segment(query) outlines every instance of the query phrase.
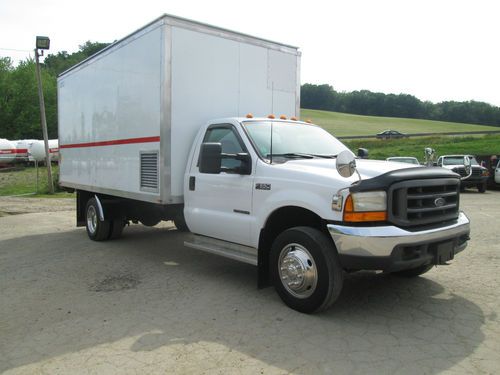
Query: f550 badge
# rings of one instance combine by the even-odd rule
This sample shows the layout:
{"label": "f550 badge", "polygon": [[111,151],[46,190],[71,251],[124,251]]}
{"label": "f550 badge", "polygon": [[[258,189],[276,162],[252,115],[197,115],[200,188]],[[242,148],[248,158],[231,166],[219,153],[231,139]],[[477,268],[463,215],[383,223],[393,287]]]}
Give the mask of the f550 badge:
{"label": "f550 badge", "polygon": [[258,190],[271,190],[271,184],[261,183],[256,183],[255,187],[257,191]]}

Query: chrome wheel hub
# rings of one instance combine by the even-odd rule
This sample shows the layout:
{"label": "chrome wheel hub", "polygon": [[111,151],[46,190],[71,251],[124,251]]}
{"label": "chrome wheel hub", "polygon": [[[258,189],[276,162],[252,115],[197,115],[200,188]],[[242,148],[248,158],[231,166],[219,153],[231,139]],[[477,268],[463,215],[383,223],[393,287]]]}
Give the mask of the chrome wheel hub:
{"label": "chrome wheel hub", "polygon": [[87,212],[87,227],[90,233],[93,234],[96,232],[97,224],[97,213],[95,207],[91,205],[91,206],[88,207]]}
{"label": "chrome wheel hub", "polygon": [[314,291],[317,284],[317,269],[313,258],[306,248],[298,244],[293,243],[286,246],[281,250],[278,264],[280,280],[287,291],[294,296],[298,298],[308,298]]}

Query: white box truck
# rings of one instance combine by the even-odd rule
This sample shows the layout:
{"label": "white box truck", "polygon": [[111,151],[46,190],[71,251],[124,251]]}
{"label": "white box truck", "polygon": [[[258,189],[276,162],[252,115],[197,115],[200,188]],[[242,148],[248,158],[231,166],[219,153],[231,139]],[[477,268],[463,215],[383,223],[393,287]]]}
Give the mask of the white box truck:
{"label": "white box truck", "polygon": [[[58,101],[60,156],[60,185],[77,191],[77,226],[85,226],[91,240],[117,239],[128,222],[154,225],[163,220],[173,220],[178,229],[189,232],[184,245],[258,266],[259,286],[273,285],[287,306],[306,313],[324,310],[334,303],[342,289],[344,273],[364,269],[392,272],[404,276],[418,276],[438,264],[444,264],[465,248],[469,237],[469,220],[459,209],[459,175],[441,168],[419,168],[400,163],[359,159],[334,137],[316,125],[298,121],[300,97],[300,53],[298,48],[167,15],[158,19],[63,73],[58,79]],[[275,119],[270,113],[285,114],[289,118]]]}

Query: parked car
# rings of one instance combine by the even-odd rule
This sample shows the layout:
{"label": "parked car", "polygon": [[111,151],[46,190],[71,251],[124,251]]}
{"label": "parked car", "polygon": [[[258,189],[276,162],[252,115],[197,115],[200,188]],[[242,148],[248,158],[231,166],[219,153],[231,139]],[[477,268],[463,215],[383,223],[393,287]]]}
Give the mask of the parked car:
{"label": "parked car", "polygon": [[398,162],[407,163],[411,164],[420,165],[420,163],[417,158],[413,157],[390,157],[385,160],[390,161]]}
{"label": "parked car", "polygon": [[398,132],[400,131],[392,130],[386,130],[382,132],[377,134],[376,137],[379,139],[398,139],[408,137],[408,135]]}
{"label": "parked car", "polygon": [[473,155],[444,155],[439,157],[437,161],[437,165],[451,170],[459,174],[463,177],[467,175],[464,165],[464,158],[467,156],[470,158],[472,166],[472,173],[469,177],[461,181],[461,191],[468,187],[476,187],[480,193],[484,193],[486,190],[489,173],[487,169],[479,165],[476,159]]}
{"label": "parked car", "polygon": [[495,182],[498,184],[500,184],[500,160],[499,160],[495,169],[494,178]]}

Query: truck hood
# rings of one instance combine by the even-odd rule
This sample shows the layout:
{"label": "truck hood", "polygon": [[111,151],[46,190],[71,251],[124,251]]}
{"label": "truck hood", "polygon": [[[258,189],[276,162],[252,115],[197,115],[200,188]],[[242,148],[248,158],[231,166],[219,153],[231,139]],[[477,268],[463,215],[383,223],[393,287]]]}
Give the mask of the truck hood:
{"label": "truck hood", "polygon": [[[298,160],[290,160],[280,165],[278,167],[288,170],[321,176],[329,176],[343,179],[336,170],[336,159],[302,159]],[[420,168],[420,166],[407,163],[394,162],[378,160],[357,159],[356,161],[357,169],[363,179],[369,179],[395,170],[413,168]],[[345,179],[345,181],[355,181],[358,179],[355,173],[351,178]]]}

